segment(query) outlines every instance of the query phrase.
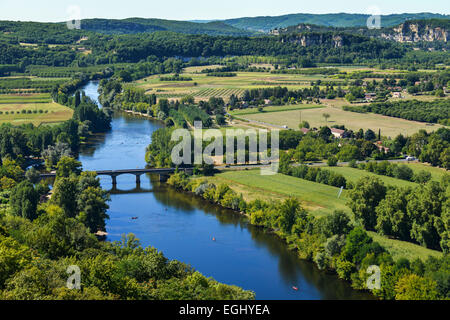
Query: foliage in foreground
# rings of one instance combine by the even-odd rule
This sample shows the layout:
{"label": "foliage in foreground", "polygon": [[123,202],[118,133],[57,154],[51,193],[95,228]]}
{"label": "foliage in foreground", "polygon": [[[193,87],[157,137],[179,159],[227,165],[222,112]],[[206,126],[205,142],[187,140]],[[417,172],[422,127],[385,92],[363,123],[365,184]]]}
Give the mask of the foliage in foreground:
{"label": "foliage in foreground", "polygon": [[[50,189],[42,183],[36,185],[23,179],[23,172],[11,161],[6,161],[0,171],[2,186],[0,212],[0,299],[15,300],[98,300],[115,299],[126,300],[130,299],[163,300],[175,299],[190,300],[229,299],[254,299],[253,293],[234,286],[224,285],[202,275],[184,263],[169,260],[154,248],[142,248],[134,235],[123,236],[122,240],[114,243],[99,241],[92,233],[104,229],[109,196],[100,188],[99,180],[94,173],[84,172],[79,175],[80,163],[68,157],[62,157],[57,166],[57,177],[52,198],[48,203],[40,202]],[[69,266],[79,266],[81,273],[81,290],[70,290],[66,287],[69,275],[66,271]]]}

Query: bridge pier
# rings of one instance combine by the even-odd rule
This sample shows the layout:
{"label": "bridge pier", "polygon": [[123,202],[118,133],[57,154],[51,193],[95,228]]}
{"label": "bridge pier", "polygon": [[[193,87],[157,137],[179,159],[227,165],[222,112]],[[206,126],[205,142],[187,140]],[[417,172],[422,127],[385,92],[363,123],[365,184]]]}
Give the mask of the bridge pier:
{"label": "bridge pier", "polygon": [[141,175],[138,175],[137,173],[136,178],[136,184],[139,185],[141,184]]}
{"label": "bridge pier", "polygon": [[112,183],[113,187],[117,186],[117,176],[115,175],[111,175],[112,181]]}

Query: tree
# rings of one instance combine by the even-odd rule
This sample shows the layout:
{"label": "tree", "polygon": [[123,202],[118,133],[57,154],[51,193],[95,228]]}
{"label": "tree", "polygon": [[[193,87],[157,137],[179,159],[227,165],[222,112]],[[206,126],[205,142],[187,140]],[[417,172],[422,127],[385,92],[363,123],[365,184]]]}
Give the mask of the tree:
{"label": "tree", "polygon": [[66,143],[58,142],[53,146],[51,145],[46,149],[42,152],[42,156],[45,161],[46,166],[50,171],[53,167],[57,166],[56,165],[62,157],[68,157],[71,155],[71,151],[69,145]]}
{"label": "tree", "polygon": [[330,215],[326,216],[323,228],[324,233],[331,236],[336,235],[346,235],[350,232],[352,228],[350,219],[345,212],[340,210],[336,210]]}
{"label": "tree", "polygon": [[361,155],[360,151],[358,147],[354,145],[347,144],[343,146],[342,146],[337,156],[339,160],[345,162],[355,160],[355,161],[360,159]]}
{"label": "tree", "polygon": [[279,210],[279,214],[278,223],[283,232],[290,234],[292,230],[292,228],[296,221],[299,216],[304,213],[297,199],[293,198],[288,198],[280,205]]}
{"label": "tree", "polygon": [[440,184],[434,181],[432,181],[424,186],[419,187],[409,194],[407,204],[407,212],[412,222],[411,234],[411,238],[419,243],[423,246],[433,249],[440,250],[440,237],[438,228],[442,223],[442,218],[441,218],[443,207],[446,201],[446,189]]}
{"label": "tree", "polygon": [[25,175],[26,179],[32,183],[32,184],[36,184],[39,180],[40,176],[39,172],[33,167],[32,167],[26,171]]}
{"label": "tree", "polygon": [[224,125],[226,124],[226,120],[224,116],[219,114],[216,117],[216,121],[218,125]]}
{"label": "tree", "polygon": [[411,274],[400,278],[395,288],[396,294],[396,300],[434,300],[438,299],[438,292],[436,286],[436,282],[430,279],[418,276],[419,275]]}
{"label": "tree", "polygon": [[338,161],[337,157],[333,156],[331,156],[328,160],[327,162],[328,166],[333,167],[335,167],[337,165]]}
{"label": "tree", "polygon": [[77,199],[77,206],[80,213],[78,218],[85,226],[89,228],[92,233],[99,231],[104,231],[106,226],[105,224],[105,220],[110,218],[106,211],[110,208],[109,207],[106,202],[110,200],[108,193],[100,188],[88,187],[80,193]]}
{"label": "tree", "polygon": [[33,184],[28,181],[23,181],[14,188],[12,192],[10,201],[12,210],[14,215],[20,216],[28,219],[33,220],[37,218],[37,206],[39,199],[39,194],[34,188]]}
{"label": "tree", "polygon": [[319,131],[319,135],[323,140],[328,141],[330,136],[332,135],[332,133],[330,128],[325,126],[326,127],[321,127]]}
{"label": "tree", "polygon": [[441,154],[445,151],[447,144],[448,146],[448,142],[444,143],[444,141],[440,139],[436,136],[432,136],[429,140],[427,144],[424,146],[419,158],[421,162],[427,162],[434,166],[437,166],[441,164]]}
{"label": "tree", "polygon": [[68,177],[73,174],[78,175],[80,174],[82,169],[81,168],[82,164],[78,161],[71,157],[63,156],[57,164],[56,168],[57,168],[56,174],[57,178],[66,177]]}
{"label": "tree", "polygon": [[58,178],[55,182],[53,195],[51,199],[52,203],[62,208],[66,216],[71,217],[76,217],[78,213],[77,210],[78,183],[78,177],[72,176],[67,178],[66,177]]}
{"label": "tree", "polygon": [[350,261],[356,263],[361,262],[366,256],[361,256],[360,252],[362,251],[362,248],[373,243],[373,241],[367,233],[366,231],[361,228],[356,228],[351,230],[346,239],[346,244],[342,252],[342,256],[345,260]]}
{"label": "tree", "polygon": [[383,182],[377,177],[367,176],[358,180],[354,189],[349,192],[349,196],[350,200],[348,204],[355,216],[355,218],[361,220],[365,228],[369,230],[375,230],[376,222],[376,208],[380,202],[380,201],[384,199],[386,194],[386,188]]}
{"label": "tree", "polygon": [[328,119],[331,117],[330,114],[326,113],[324,113],[323,112],[322,116],[325,120],[327,124],[328,123]]}
{"label": "tree", "polygon": [[431,180],[432,176],[430,172],[423,170],[422,170],[413,175],[413,180],[416,182],[420,184],[425,184],[429,182]]}
{"label": "tree", "polygon": [[413,178],[414,172],[409,166],[403,165],[397,165],[399,166],[395,166],[393,170],[393,175],[398,179],[409,181],[411,181]]}
{"label": "tree", "polygon": [[77,90],[75,93],[75,98],[74,107],[76,108],[80,105],[81,99],[81,95],[80,91]]}
{"label": "tree", "polygon": [[305,121],[302,121],[299,126],[299,129],[305,128],[308,129],[310,128],[310,126],[309,122]]}
{"label": "tree", "polygon": [[381,201],[376,209],[377,221],[376,230],[381,234],[389,236],[394,236],[406,241],[410,240],[411,221],[410,217],[407,213],[407,199],[412,190],[407,188],[403,189],[399,188],[389,189],[385,198]]}
{"label": "tree", "polygon": [[279,172],[286,175],[290,175],[290,166],[291,158],[289,154],[285,152],[281,152],[283,153],[280,153],[279,170]]}
{"label": "tree", "polygon": [[364,137],[364,139],[367,141],[372,141],[376,139],[376,136],[373,130],[369,129],[365,132]]}

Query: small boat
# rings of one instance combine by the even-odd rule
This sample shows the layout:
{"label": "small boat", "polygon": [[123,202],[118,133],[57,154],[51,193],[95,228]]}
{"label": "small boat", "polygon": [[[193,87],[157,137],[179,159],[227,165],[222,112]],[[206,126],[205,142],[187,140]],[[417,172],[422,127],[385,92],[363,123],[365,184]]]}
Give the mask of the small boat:
{"label": "small boat", "polygon": [[299,291],[299,288],[294,286],[291,288],[295,291]]}
{"label": "small boat", "polygon": [[217,238],[213,237],[212,241],[216,241],[216,239]]}
{"label": "small boat", "polygon": [[130,219],[135,220],[139,219],[137,218],[139,217],[133,217]]}

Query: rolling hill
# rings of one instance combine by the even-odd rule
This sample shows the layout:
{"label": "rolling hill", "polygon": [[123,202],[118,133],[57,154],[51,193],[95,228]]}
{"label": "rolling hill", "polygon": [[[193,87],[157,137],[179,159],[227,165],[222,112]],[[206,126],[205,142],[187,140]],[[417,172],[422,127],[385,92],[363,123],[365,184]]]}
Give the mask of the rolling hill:
{"label": "rolling hill", "polygon": [[[369,15],[363,14],[350,14],[346,13],[326,14],[293,14],[277,16],[250,17],[225,20],[222,22],[239,29],[266,32],[278,28],[284,28],[301,24],[311,24],[320,26],[339,27],[357,27],[366,26]],[[418,13],[410,14],[399,14],[383,15],[381,21],[383,27],[392,27],[403,23],[408,20],[429,19],[450,19],[450,15],[446,15],[430,13]]]}
{"label": "rolling hill", "polygon": [[220,21],[217,21],[205,23],[198,23],[185,21],[181,21],[157,19],[133,18],[129,18],[121,20],[105,19],[90,19],[82,20],[81,27],[84,31],[85,30],[107,34],[128,34],[143,33],[161,31],[170,31],[179,33],[194,34],[220,35],[231,36],[245,36],[254,35],[256,32],[248,30],[239,29]]}

